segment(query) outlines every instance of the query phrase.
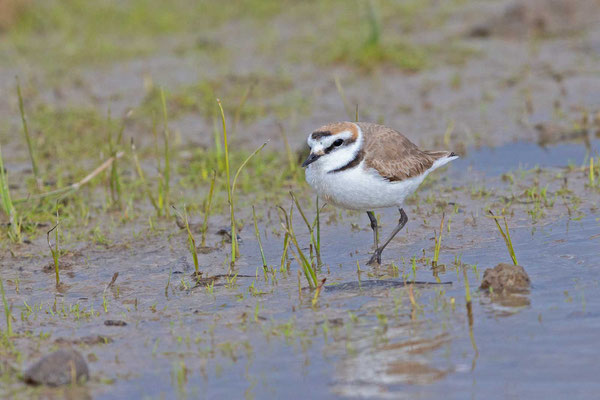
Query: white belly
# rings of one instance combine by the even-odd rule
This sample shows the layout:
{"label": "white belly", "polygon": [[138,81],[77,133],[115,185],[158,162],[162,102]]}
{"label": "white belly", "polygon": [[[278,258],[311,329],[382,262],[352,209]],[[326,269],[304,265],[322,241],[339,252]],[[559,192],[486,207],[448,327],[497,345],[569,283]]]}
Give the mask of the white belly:
{"label": "white belly", "polygon": [[363,168],[363,162],[357,167],[335,173],[329,173],[311,166],[306,169],[306,180],[324,200],[340,207],[353,210],[366,211],[382,208],[393,207],[401,207],[406,197],[413,193],[423,181],[428,172],[416,177],[396,182],[390,182],[382,178],[375,170]]}

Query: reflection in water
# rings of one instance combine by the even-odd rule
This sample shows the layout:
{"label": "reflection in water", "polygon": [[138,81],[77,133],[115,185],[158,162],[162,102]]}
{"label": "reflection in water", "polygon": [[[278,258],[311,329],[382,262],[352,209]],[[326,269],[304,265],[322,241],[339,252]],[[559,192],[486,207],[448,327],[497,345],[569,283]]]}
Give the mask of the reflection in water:
{"label": "reflection in water", "polygon": [[485,311],[497,317],[506,317],[514,315],[527,308],[532,304],[529,297],[529,290],[526,291],[521,293],[511,293],[501,294],[485,292],[483,296],[480,297],[480,303]]}
{"label": "reflection in water", "polygon": [[440,366],[440,362],[432,363],[430,359],[430,353],[450,343],[450,334],[444,333],[431,337],[415,337],[415,330],[422,323],[412,322],[404,325],[388,328],[382,341],[374,345],[370,336],[361,342],[362,347],[357,349],[356,353],[341,360],[336,369],[336,383],[333,388],[334,392],[345,396],[358,397],[367,397],[371,396],[397,398],[401,393],[393,390],[395,385],[429,384],[440,380],[453,371],[452,367],[445,368]]}
{"label": "reflection in water", "polygon": [[462,267],[463,274],[465,290],[466,309],[467,313],[468,324],[470,341],[474,351],[474,358],[473,356],[471,371],[474,371],[479,353],[475,340],[473,330],[474,319],[473,318],[472,302],[468,277],[467,273],[466,268]]}

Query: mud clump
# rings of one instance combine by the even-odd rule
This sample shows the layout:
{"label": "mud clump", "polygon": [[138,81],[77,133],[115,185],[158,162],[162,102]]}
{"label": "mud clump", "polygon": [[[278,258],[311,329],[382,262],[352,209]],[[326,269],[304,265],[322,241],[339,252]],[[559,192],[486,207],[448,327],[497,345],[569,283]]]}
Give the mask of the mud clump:
{"label": "mud clump", "polygon": [[24,374],[24,382],[31,384],[38,385],[59,386],[74,383],[73,381],[78,382],[89,379],[89,372],[87,364],[85,360],[80,353],[72,349],[64,348],[45,356],[26,370]]}
{"label": "mud clump", "polygon": [[[59,270],[62,271],[71,271],[72,269],[73,264],[69,262],[62,260],[59,264]],[[55,265],[53,261],[42,267],[42,272],[47,273],[51,273],[55,272]]]}
{"label": "mud clump", "polygon": [[104,325],[109,326],[125,326],[128,324],[124,321],[120,320],[106,320],[105,322],[104,320]]}
{"label": "mud clump", "polygon": [[494,16],[488,20],[473,27],[469,32],[469,36],[476,37],[482,37],[497,36],[519,38],[530,36],[553,35],[572,32],[586,27],[598,21],[598,15],[600,15],[600,0],[519,0],[510,4],[501,15]]}
{"label": "mud clump", "polygon": [[484,290],[488,290],[491,288],[496,293],[501,293],[522,292],[528,290],[530,286],[530,279],[522,266],[503,263],[501,263],[493,268],[489,268],[484,273],[483,279],[479,289]]}

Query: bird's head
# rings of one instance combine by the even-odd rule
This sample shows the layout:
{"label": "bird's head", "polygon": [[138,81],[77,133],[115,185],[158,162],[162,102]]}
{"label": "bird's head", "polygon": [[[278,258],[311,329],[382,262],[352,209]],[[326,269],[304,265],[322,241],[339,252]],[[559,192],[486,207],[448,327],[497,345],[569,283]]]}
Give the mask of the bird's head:
{"label": "bird's head", "polygon": [[328,169],[333,169],[338,168],[353,159],[361,138],[361,132],[360,128],[357,124],[350,122],[338,122],[322,126],[308,136],[307,142],[311,150],[307,159],[303,162],[302,167],[307,167],[315,162],[321,165],[327,165]]}

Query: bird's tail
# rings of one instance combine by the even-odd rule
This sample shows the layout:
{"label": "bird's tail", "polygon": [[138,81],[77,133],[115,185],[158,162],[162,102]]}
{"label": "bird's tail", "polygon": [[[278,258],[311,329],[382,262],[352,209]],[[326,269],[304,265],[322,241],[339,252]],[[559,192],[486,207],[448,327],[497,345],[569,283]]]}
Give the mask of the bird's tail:
{"label": "bird's tail", "polygon": [[423,152],[433,159],[433,164],[430,170],[430,172],[460,157],[456,153],[448,151],[425,151]]}
{"label": "bird's tail", "polygon": [[456,153],[448,151],[424,151],[424,153],[431,157],[434,161],[444,158],[450,158],[455,159],[459,157]]}

